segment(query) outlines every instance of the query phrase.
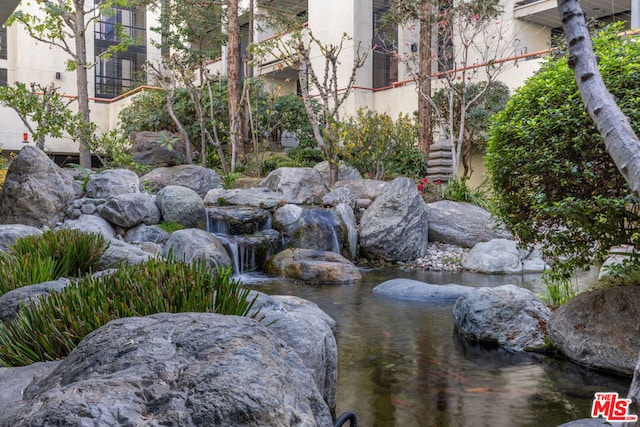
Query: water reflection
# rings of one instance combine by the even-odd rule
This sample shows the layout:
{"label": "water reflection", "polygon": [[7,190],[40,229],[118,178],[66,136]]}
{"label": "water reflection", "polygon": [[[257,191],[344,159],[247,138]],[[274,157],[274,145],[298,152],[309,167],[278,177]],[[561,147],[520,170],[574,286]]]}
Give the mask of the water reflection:
{"label": "water reflection", "polygon": [[492,276],[469,273],[387,270],[363,271],[364,279],[361,283],[341,286],[312,286],[296,284],[285,280],[260,282],[253,285],[256,289],[272,294],[293,294],[313,301],[337,321],[336,337],[339,350],[338,414],[349,409],[357,413],[359,426],[385,427],[390,426],[556,426],[572,419],[589,417],[593,394],[597,391],[615,391],[625,396],[631,379],[601,374],[567,362],[546,358],[540,355],[515,353],[470,343],[454,332],[451,305],[399,301],[373,295],[371,288],[389,278],[405,277],[437,284],[455,283],[471,286],[495,286],[511,283],[539,292],[543,288],[536,276]]}

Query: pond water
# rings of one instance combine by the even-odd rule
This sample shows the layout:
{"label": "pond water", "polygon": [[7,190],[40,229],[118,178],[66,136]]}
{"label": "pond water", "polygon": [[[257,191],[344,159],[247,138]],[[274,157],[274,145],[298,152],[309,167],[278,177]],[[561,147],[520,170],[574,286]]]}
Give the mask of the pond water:
{"label": "pond water", "polygon": [[511,283],[539,292],[542,288],[536,276],[493,276],[468,273],[451,273],[381,269],[363,271],[364,280],[356,284],[323,286],[304,285],[285,280],[245,279],[245,283],[252,288],[270,294],[295,295],[315,302],[338,323],[335,332],[339,352],[338,415],[347,410],[355,412],[360,427],[427,426],[555,426],[574,419],[589,418],[594,393],[598,391],[615,391],[626,397],[631,379],[601,373],[564,361],[533,354],[521,354],[467,342],[453,330],[452,304],[435,304],[395,300],[374,295],[371,290],[378,284],[391,278],[404,277],[436,284],[454,283],[471,286],[495,286]]}

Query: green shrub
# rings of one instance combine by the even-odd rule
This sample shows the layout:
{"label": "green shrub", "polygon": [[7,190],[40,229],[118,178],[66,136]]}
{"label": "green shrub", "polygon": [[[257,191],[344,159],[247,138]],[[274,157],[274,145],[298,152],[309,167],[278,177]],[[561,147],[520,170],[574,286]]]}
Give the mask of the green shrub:
{"label": "green shrub", "polygon": [[[586,112],[577,88],[573,71],[568,67],[566,54],[548,60],[536,75],[529,79],[509,100],[505,109],[492,118],[489,133],[487,164],[495,199],[495,213],[524,244],[542,243],[544,255],[555,260],[554,266],[561,269],[563,274],[578,268],[585,268],[600,260],[610,248],[622,244],[640,245],[637,230],[638,218],[637,201],[607,153],[601,136]],[[640,133],[640,63],[640,42],[618,35],[622,28],[618,25],[610,25],[593,35],[594,47],[605,83],[630,121],[635,132]]]}
{"label": "green shrub", "polygon": [[180,230],[185,228],[184,225],[178,222],[171,221],[169,222],[164,221],[158,224],[158,226],[163,230],[169,233],[173,233],[175,231]]}
{"label": "green shrub", "polygon": [[148,315],[163,312],[212,312],[231,315],[257,317],[258,313],[252,310],[257,296],[249,300],[250,290],[242,287],[240,283],[232,278],[231,269],[212,270],[205,262],[188,263],[161,259],[151,259],[145,263],[122,267],[110,275],[82,278],[77,283],[23,307],[15,320],[6,324],[0,323],[0,366],[21,366],[40,361],[54,360],[66,357],[85,336],[94,330],[117,318]]}
{"label": "green shrub", "polygon": [[58,279],[62,277],[79,277],[91,272],[96,266],[109,246],[108,242],[101,234],[85,233],[78,230],[68,229],[48,230],[42,234],[23,237],[18,239],[11,245],[7,254],[3,254],[0,258],[0,295],[19,287]]}
{"label": "green shrub", "polygon": [[485,209],[489,209],[489,201],[487,196],[481,187],[477,188],[473,188],[468,185],[466,180],[456,179],[447,183],[443,192],[443,198],[447,200],[470,203]]}
{"label": "green shrub", "polygon": [[363,176],[378,179],[388,178],[401,175],[414,178],[425,175],[426,170],[426,159],[418,149],[416,144],[417,134],[417,127],[414,121],[405,115],[400,115],[395,122],[390,116],[365,109],[360,109],[355,117],[351,117],[340,125],[336,130],[341,136],[343,145],[340,151],[341,158],[356,168]]}

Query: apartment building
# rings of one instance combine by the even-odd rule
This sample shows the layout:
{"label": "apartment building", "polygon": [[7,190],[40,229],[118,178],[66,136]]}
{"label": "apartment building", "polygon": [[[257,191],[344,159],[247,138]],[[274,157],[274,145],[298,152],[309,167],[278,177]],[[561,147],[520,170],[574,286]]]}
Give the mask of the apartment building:
{"label": "apartment building", "polygon": [[[359,70],[353,92],[344,106],[344,114],[350,114],[363,106],[395,117],[400,113],[411,113],[417,109],[417,94],[414,81],[419,29],[417,25],[408,25],[381,33],[381,18],[389,7],[389,0],[256,0],[257,13],[276,4],[304,18],[315,36],[324,43],[338,43],[343,34],[351,36],[340,58],[343,66],[337,79],[345,86],[351,72],[351,65],[360,48],[366,50],[368,55],[364,66]],[[152,61],[161,59],[161,52],[152,46],[151,37],[158,37],[151,29],[158,21],[149,11],[122,8],[116,15],[101,17],[96,21],[87,48],[88,58],[95,58],[111,44],[119,42],[113,29],[117,23],[132,34],[138,43],[108,60],[96,60],[88,78],[92,118],[102,132],[116,127],[118,111],[130,100],[120,95],[146,82],[141,66],[146,60]],[[503,69],[498,79],[514,89],[537,70],[553,35],[560,31],[561,24],[555,0],[502,0],[504,13],[496,24],[502,40],[507,40],[508,44],[495,59],[501,61]],[[0,84],[10,84],[17,81],[26,83],[35,82],[45,85],[54,82],[61,92],[71,97],[76,95],[75,73],[66,71],[66,54],[45,44],[35,42],[19,24],[0,30]],[[606,21],[623,20],[630,29],[639,27],[640,0],[582,0],[581,5],[589,17]],[[272,85],[278,85],[286,91],[295,92],[297,87],[297,73],[276,59],[263,58],[252,72]],[[18,151],[25,143],[33,143],[13,111],[0,106],[0,149]],[[77,153],[77,145],[65,138],[48,142],[47,147],[53,154],[64,155]],[[253,37],[258,42],[274,37],[287,37],[262,29],[256,22]],[[246,14],[241,20],[244,47],[248,44],[249,20]],[[36,12],[38,3],[23,0],[18,7],[26,12]],[[223,58],[210,66],[214,72],[225,73],[224,49]],[[435,60],[434,72],[441,71],[442,64]],[[8,9],[3,5],[0,16]],[[437,41],[431,47],[438,51]],[[321,58],[315,57],[319,68]],[[482,62],[477,58],[469,64]],[[434,88],[439,84],[435,78]]]}

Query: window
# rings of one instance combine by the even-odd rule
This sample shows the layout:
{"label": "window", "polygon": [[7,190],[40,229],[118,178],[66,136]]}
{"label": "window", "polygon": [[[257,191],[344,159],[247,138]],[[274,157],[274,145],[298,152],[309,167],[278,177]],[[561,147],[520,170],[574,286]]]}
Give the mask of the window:
{"label": "window", "polygon": [[[134,88],[145,81],[143,65],[146,60],[146,9],[135,9],[119,8],[109,15],[102,15],[96,23],[94,33],[94,47],[96,56],[95,77],[95,97],[112,98]],[[110,47],[117,45],[122,41],[124,36],[130,38],[134,41],[126,50],[113,53],[109,59],[101,58],[101,55],[108,51]]]}
{"label": "window", "polygon": [[1,26],[0,29],[0,59],[7,59],[7,51],[8,47],[7,42],[7,29],[5,26]]}
{"label": "window", "polygon": [[6,68],[0,68],[0,86],[7,86],[8,84],[8,72]]}
{"label": "window", "polygon": [[387,87],[398,81],[398,62],[396,54],[393,53],[397,51],[398,30],[397,25],[385,25],[383,18],[385,14],[389,9],[389,0],[374,0],[373,5],[373,39],[372,43],[374,47],[372,57],[373,67],[372,72],[373,88],[378,88]]}

